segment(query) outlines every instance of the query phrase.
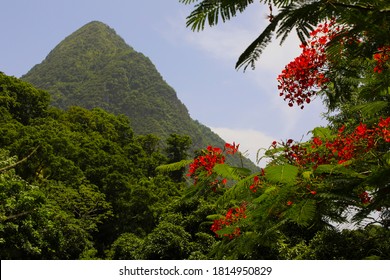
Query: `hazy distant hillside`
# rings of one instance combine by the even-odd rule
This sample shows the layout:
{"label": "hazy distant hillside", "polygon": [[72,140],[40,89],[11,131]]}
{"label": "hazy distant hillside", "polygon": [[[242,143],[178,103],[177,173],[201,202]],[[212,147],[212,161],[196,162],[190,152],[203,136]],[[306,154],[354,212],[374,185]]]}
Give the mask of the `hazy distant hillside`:
{"label": "hazy distant hillside", "polygon": [[52,50],[43,62],[33,67],[22,79],[30,82],[39,88],[47,90],[52,96],[52,104],[61,108],[65,109],[73,105],[81,106],[89,109],[99,107],[116,114],[125,114],[130,118],[132,127],[137,134],[155,134],[165,139],[170,133],[187,134],[193,139],[194,149],[204,148],[208,145],[223,145],[224,141],[208,128],[191,118],[186,107],[178,98],[174,89],[166,83],[151,61],[141,53],[137,52],[131,47],[112,29],[104,23],[95,21],[87,24],[66,38]]}

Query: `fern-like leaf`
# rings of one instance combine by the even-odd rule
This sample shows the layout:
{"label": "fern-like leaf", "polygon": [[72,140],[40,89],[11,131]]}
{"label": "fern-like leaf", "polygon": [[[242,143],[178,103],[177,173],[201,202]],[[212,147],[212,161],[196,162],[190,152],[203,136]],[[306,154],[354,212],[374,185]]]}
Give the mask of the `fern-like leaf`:
{"label": "fern-like leaf", "polygon": [[326,127],[315,127],[311,132],[314,138],[315,137],[319,137],[321,139],[331,139],[332,137],[332,132],[330,128]]}
{"label": "fern-like leaf", "polygon": [[244,177],[248,176],[251,172],[249,169],[237,167],[233,167],[227,164],[216,164],[213,169],[214,172],[218,175],[227,179],[236,180],[240,180]]}
{"label": "fern-like leaf", "polygon": [[275,183],[286,184],[286,185],[295,183],[298,173],[298,167],[292,165],[286,164],[284,165],[280,165],[270,166],[265,168],[265,175],[266,179],[270,181],[271,183]]}
{"label": "fern-like leaf", "polygon": [[250,185],[252,185],[255,174],[253,174],[244,178],[239,181],[232,187],[227,189],[223,195],[218,199],[217,204],[219,207],[223,207],[233,201],[240,201],[245,200],[250,193]]}
{"label": "fern-like leaf", "polygon": [[180,170],[180,169],[185,167],[190,164],[193,160],[183,160],[181,161],[169,164],[157,166],[156,171],[163,172],[170,172]]}
{"label": "fern-like leaf", "polygon": [[306,227],[310,225],[310,222],[314,219],[316,212],[316,201],[311,199],[307,199],[309,200],[304,200],[296,204],[293,204],[291,208],[286,212],[286,217],[288,218],[299,225]]}
{"label": "fern-like leaf", "polygon": [[325,174],[323,173],[332,174],[337,174],[346,175],[353,178],[358,178],[363,179],[367,177],[366,175],[359,173],[355,171],[340,164],[336,165],[326,164],[322,165],[319,165],[315,171],[315,174]]}
{"label": "fern-like leaf", "polygon": [[272,38],[280,20],[284,17],[284,13],[280,13],[275,16],[271,22],[264,30],[247,48],[240,56],[236,64],[236,70],[244,66],[244,72],[249,65],[253,70],[255,67],[255,63],[259,58],[266,46],[271,42]]}
{"label": "fern-like leaf", "polygon": [[387,101],[373,101],[375,102],[371,102],[360,105],[355,106],[352,108],[351,109],[352,112],[359,112],[364,116],[370,116],[374,115],[378,113],[384,109],[389,105]]}
{"label": "fern-like leaf", "polygon": [[[246,9],[248,5],[253,3],[253,0],[238,0],[234,1],[228,0],[205,0],[195,5],[195,8],[187,18],[187,27],[191,27],[192,31],[199,31],[204,29],[206,22],[211,26],[218,24],[219,18],[224,22],[236,16],[238,12],[242,13]],[[195,1],[184,0],[185,5]]]}

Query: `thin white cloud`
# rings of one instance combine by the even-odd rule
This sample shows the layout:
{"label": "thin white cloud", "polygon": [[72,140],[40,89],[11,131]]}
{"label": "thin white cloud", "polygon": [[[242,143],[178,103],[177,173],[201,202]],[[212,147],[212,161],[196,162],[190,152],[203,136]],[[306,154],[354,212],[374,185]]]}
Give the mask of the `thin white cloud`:
{"label": "thin white cloud", "polygon": [[[270,43],[261,56],[254,71],[247,69],[245,74],[253,83],[258,90],[259,95],[266,95],[268,104],[277,114],[272,118],[286,120],[279,128],[280,134],[288,135],[296,131],[302,121],[315,119],[320,120],[319,113],[324,110],[321,103],[315,104],[310,104],[311,109],[306,109],[303,111],[297,108],[290,108],[278,94],[276,77],[281,73],[282,69],[300,53],[300,41],[293,31],[281,47],[280,41],[276,39]],[[200,50],[211,57],[229,65],[234,65],[240,55],[246,48],[259,34],[266,24],[268,24],[267,20],[258,16],[261,13],[258,9],[246,15],[251,19],[244,21],[236,20],[233,22],[228,22],[211,28],[207,28],[200,32],[186,32],[181,35],[188,44]]]}
{"label": "thin white cloud", "polygon": [[[247,108],[247,112],[242,112],[243,120],[246,127],[257,127],[259,122],[275,123],[273,128],[268,128],[267,132],[282,137],[294,138],[298,140],[311,129],[321,123],[320,113],[324,111],[321,101],[313,102],[302,111],[298,108],[290,108],[278,94],[277,83],[276,79],[284,67],[300,53],[299,40],[295,34],[291,34],[281,47],[279,40],[275,39],[264,51],[254,71],[248,69],[244,75],[249,83],[247,87],[243,88],[242,98],[251,102],[242,101],[246,104],[241,108]],[[235,64],[239,56],[251,42],[255,39],[268,23],[265,17],[267,11],[261,6],[255,6],[252,10],[228,22],[212,27],[206,27],[202,32],[193,32],[187,28],[183,28],[185,17],[189,14],[183,11],[176,17],[167,19],[169,28],[165,32],[171,36],[167,39],[176,44],[184,44],[196,49],[212,59],[216,60],[231,67]],[[235,137],[242,134],[243,141],[251,140],[253,144],[249,148],[252,160],[256,157],[257,150],[262,147],[268,147],[270,142],[281,139],[273,139],[256,130],[237,130],[229,128],[216,128],[221,136],[227,137],[232,136],[231,141],[239,142]],[[242,82],[238,77],[234,82],[238,84]],[[220,79],[217,83],[223,83]],[[261,139],[266,140],[262,143]]]}
{"label": "thin white cloud", "polygon": [[190,44],[194,46],[215,58],[218,59],[230,62],[235,61],[243,51],[247,45],[254,33],[239,27],[232,27],[222,26],[224,27],[214,28],[208,29],[198,33],[187,33],[185,37],[186,41]]}
{"label": "thin white cloud", "polygon": [[[263,154],[262,149],[266,149],[270,147],[271,143],[276,139],[259,131],[251,129],[237,129],[217,127],[212,127],[211,129],[227,142],[232,143],[240,144],[239,151],[245,155],[249,158],[255,163],[257,163],[257,155],[259,154],[260,158]],[[259,166],[265,166],[265,162],[263,159],[259,164]]]}

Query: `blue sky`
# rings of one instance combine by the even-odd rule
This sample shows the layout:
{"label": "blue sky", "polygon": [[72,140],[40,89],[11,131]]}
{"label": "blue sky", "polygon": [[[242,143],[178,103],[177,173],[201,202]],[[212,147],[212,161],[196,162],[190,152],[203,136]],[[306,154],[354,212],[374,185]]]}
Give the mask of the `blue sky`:
{"label": "blue sky", "polygon": [[276,77],[286,65],[299,54],[299,42],[294,33],[281,48],[277,40],[267,48],[254,71],[249,69],[245,72],[234,69],[235,62],[240,54],[258,35],[267,24],[267,7],[256,2],[245,11],[229,22],[198,32],[192,32],[186,25],[186,18],[192,9],[176,0],[145,0],[141,1],[121,0],[13,0],[3,2],[1,6],[2,15],[0,19],[1,29],[0,60],[0,71],[19,78],[35,65],[41,62],[52,49],[66,37],[87,23],[94,20],[102,21],[111,27],[131,46],[151,59],[163,77],[175,90],[179,98],[187,107],[191,116],[216,132],[226,141],[240,143],[242,152],[248,150],[250,158],[254,160],[258,149],[268,147],[273,140],[302,139],[314,127],[327,124],[320,114],[325,111],[320,98],[314,101],[302,110],[297,107],[291,108],[278,94]]}

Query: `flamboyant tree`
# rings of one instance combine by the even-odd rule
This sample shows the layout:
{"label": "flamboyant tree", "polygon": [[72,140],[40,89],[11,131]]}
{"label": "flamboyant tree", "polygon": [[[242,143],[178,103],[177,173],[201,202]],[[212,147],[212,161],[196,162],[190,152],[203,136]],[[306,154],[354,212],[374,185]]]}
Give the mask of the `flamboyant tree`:
{"label": "flamboyant tree", "polygon": [[[390,45],[390,2],[383,0],[370,1],[366,0],[355,1],[345,0],[289,1],[265,0],[259,2],[268,5],[270,23],[238,59],[236,68],[253,66],[275,34],[283,42],[294,29],[301,40],[302,54],[284,68],[277,78],[279,95],[292,107],[296,105],[303,109],[316,96],[322,96],[328,106],[328,127],[313,128],[311,139],[303,144],[290,139],[271,143],[265,155],[269,160],[267,166],[255,173],[225,164],[222,149],[209,147],[190,164],[189,172],[198,191],[224,189],[217,203],[221,210],[218,214],[209,217],[214,221],[210,229],[223,240],[215,251],[215,257],[248,258],[276,258],[287,247],[297,251],[305,249],[299,243],[326,238],[322,232],[344,222],[353,222],[357,225],[377,224],[388,232],[390,225],[390,125],[390,63],[389,59]],[[187,25],[198,32],[207,25],[216,25],[219,20],[226,21],[243,11],[255,1],[240,1],[210,0],[198,1],[182,0],[187,4],[197,2],[188,18]],[[367,251],[359,257],[371,257]],[[387,257],[389,249],[383,254],[376,257]]]}

